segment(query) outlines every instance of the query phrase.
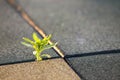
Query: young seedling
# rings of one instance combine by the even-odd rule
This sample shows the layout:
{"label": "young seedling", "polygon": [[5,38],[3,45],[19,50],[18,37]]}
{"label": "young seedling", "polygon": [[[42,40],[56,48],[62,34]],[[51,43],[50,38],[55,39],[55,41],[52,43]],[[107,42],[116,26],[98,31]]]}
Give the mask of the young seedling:
{"label": "young seedling", "polygon": [[34,49],[33,53],[36,58],[37,61],[41,61],[44,57],[50,58],[51,56],[47,54],[42,54],[40,53],[47,49],[49,49],[55,46],[56,46],[57,43],[49,44],[49,41],[51,37],[51,35],[47,36],[43,39],[42,40],[38,37],[36,33],[33,33],[32,36],[34,41],[31,40],[27,38],[23,37],[23,40],[26,42],[21,42],[22,44],[28,47],[30,47]]}

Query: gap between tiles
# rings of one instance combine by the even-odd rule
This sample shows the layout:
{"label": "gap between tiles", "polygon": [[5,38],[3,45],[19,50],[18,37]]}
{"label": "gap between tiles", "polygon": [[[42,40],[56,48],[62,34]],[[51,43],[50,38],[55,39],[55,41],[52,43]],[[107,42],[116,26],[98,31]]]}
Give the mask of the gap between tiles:
{"label": "gap between tiles", "polygon": [[[0,64],[0,66],[9,65],[14,64],[25,63],[30,62],[34,62],[36,60],[34,59],[29,59],[31,60],[26,60],[13,62]],[[45,58],[43,59],[44,61],[54,59],[61,58],[59,57],[53,57],[51,58]]]}
{"label": "gap between tiles", "polygon": [[90,56],[101,55],[114,54],[120,54],[120,49],[113,49],[115,50],[110,50],[98,51],[94,52],[84,53],[79,54],[78,52],[78,54],[66,55],[65,54],[65,58],[80,57],[85,57]]}

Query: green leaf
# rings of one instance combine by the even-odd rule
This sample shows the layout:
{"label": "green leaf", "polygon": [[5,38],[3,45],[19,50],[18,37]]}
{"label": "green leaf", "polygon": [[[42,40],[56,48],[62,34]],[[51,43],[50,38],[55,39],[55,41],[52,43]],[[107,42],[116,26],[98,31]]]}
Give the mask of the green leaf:
{"label": "green leaf", "polygon": [[40,42],[41,40],[40,39],[34,31],[33,35],[32,35],[35,42]]}
{"label": "green leaf", "polygon": [[32,45],[25,42],[21,42],[21,44],[26,45],[24,46],[31,47],[32,49]]}
{"label": "green leaf", "polygon": [[48,38],[49,41],[52,35],[50,35],[52,34],[48,35],[47,39]]}
{"label": "green leaf", "polygon": [[23,37],[23,41],[24,40],[29,43],[33,45],[35,43],[33,41],[27,38]]}
{"label": "green leaf", "polygon": [[51,56],[47,54],[42,54],[41,57],[44,58],[51,58]]}
{"label": "green leaf", "polygon": [[47,45],[42,49],[46,50],[44,49],[49,49],[57,45],[57,43],[54,43],[50,45]]}
{"label": "green leaf", "polygon": [[43,44],[46,45],[48,44],[51,37],[51,33],[50,35],[45,37],[42,41]]}

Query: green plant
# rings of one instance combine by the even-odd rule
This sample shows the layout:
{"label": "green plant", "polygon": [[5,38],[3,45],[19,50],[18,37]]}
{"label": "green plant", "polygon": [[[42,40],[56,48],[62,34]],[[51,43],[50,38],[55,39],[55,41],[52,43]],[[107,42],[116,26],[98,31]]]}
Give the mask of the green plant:
{"label": "green plant", "polygon": [[36,59],[40,61],[41,59],[42,61],[43,57],[45,57],[50,58],[51,56],[47,54],[42,54],[40,53],[47,49],[49,49],[55,46],[56,46],[57,43],[49,44],[49,41],[51,37],[51,35],[47,36],[43,39],[42,40],[38,37],[36,33],[33,33],[32,36],[34,41],[31,40],[27,38],[23,37],[24,42],[21,42],[22,44],[28,47],[30,47],[34,49],[33,54],[35,55]]}

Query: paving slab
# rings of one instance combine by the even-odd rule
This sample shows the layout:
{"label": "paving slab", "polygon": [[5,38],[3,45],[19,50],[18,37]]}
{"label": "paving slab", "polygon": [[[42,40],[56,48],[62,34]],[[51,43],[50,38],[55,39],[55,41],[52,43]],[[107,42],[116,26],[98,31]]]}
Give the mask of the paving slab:
{"label": "paving slab", "polygon": [[85,57],[77,57],[67,58],[68,63],[73,67],[80,76],[82,75],[83,79],[84,80],[120,80],[120,53],[116,54],[104,55],[100,55]]}
{"label": "paving slab", "polygon": [[[22,37],[26,37],[31,38],[32,33],[35,32],[32,28],[33,27],[31,27],[20,17],[18,13],[14,12],[16,11],[6,3],[5,0],[0,0],[0,64],[8,63],[13,62],[28,60],[34,59],[32,60],[36,59],[35,58],[32,53],[32,49],[28,48],[27,47],[22,45],[21,43],[22,39]],[[50,53],[51,56],[54,57],[58,56],[52,49],[50,50],[49,50],[43,53]]]}
{"label": "paving slab", "polygon": [[120,4],[119,6],[120,0],[16,0],[17,3],[23,7],[23,8],[34,21],[48,34],[52,34],[53,36],[53,40],[58,41],[59,43],[60,48],[64,51],[66,55],[78,53],[82,53],[99,51],[115,49],[119,49],[120,47]]}
{"label": "paving slab", "polygon": [[0,66],[0,80],[80,80],[80,79],[72,70],[63,59],[50,59],[52,60],[48,60],[37,62],[32,62],[17,64],[4,66]]}

